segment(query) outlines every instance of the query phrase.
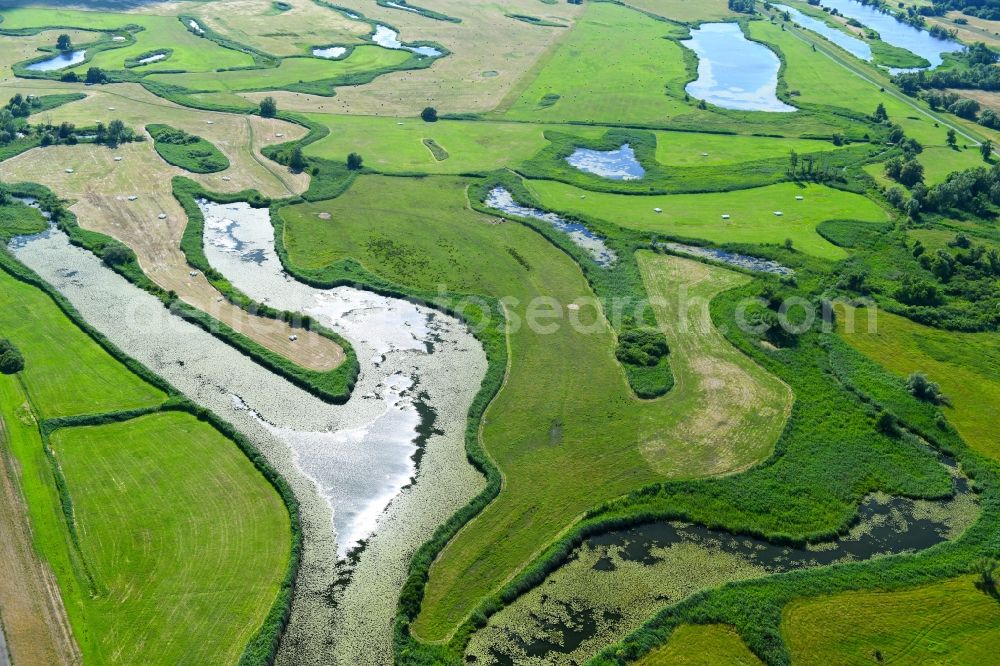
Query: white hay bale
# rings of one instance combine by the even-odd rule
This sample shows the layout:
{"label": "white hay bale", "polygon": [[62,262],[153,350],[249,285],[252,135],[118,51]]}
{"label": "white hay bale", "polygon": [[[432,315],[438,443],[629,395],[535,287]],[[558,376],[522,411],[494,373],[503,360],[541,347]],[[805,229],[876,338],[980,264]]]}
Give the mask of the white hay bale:
{"label": "white hay bale", "polygon": [[119,162],[123,160],[124,159],[120,156],[116,156],[115,158],[114,156],[114,161]]}
{"label": "white hay bale", "polygon": [[728,214],[722,214],[722,216],[721,216],[723,220],[727,220],[730,219],[730,215]]}
{"label": "white hay bale", "polygon": [[128,198],[129,201],[134,201],[138,199],[138,196],[136,195],[132,195],[128,196]]}
{"label": "white hay bale", "polygon": [[290,335],[289,338],[289,340],[293,342],[297,341],[298,337],[297,335]]}
{"label": "white hay bale", "polygon": [[162,213],[158,215],[158,219],[163,220],[167,218],[167,215],[164,213]]}
{"label": "white hay bale", "polygon": [[800,195],[799,195],[794,198],[798,201],[800,201],[804,200],[804,196]]}
{"label": "white hay bale", "polygon": [[662,213],[662,208],[657,207],[653,209],[655,213]]}
{"label": "white hay bale", "polygon": [[782,211],[774,211],[774,215],[780,217],[784,214],[783,213]]}
{"label": "white hay bale", "polygon": [[66,168],[65,171],[65,173],[70,174],[74,173],[74,169],[70,168]]}

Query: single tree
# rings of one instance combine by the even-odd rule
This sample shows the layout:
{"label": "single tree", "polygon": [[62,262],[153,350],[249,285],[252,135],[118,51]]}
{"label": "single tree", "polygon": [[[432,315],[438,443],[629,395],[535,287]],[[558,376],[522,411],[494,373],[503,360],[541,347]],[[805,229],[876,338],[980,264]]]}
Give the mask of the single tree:
{"label": "single tree", "polygon": [[306,161],[300,146],[295,146],[291,153],[289,160],[289,169],[295,173],[300,173],[306,168]]}
{"label": "single tree", "polygon": [[116,147],[127,137],[128,131],[122,120],[116,119],[110,122],[107,128],[105,136],[105,142],[108,146],[113,148]]}
{"label": "single tree", "polygon": [[259,112],[262,117],[267,118],[272,118],[276,116],[277,112],[277,104],[273,97],[268,96],[261,101],[259,107]]}
{"label": "single tree", "polygon": [[990,162],[993,150],[993,144],[991,140],[987,138],[980,146],[980,151],[984,161]]}
{"label": "single tree", "polygon": [[944,403],[944,397],[941,392],[938,384],[929,380],[923,373],[918,372],[914,372],[907,378],[907,387],[911,394],[919,399],[936,404]]}
{"label": "single tree", "polygon": [[101,257],[104,263],[109,266],[115,266],[124,264],[130,262],[133,256],[130,250],[123,246],[119,245],[113,245],[105,249]]}
{"label": "single tree", "polygon": [[70,51],[72,48],[72,44],[70,36],[67,34],[60,34],[57,39],[57,44],[56,42],[57,49],[63,52]]}
{"label": "single tree", "polygon": [[363,162],[363,158],[357,153],[353,152],[348,155],[346,163],[348,169],[353,171],[360,170],[362,166]]}
{"label": "single tree", "polygon": [[85,80],[87,84],[102,84],[107,82],[107,76],[101,68],[97,67],[90,67],[87,72],[86,78]]}
{"label": "single tree", "polygon": [[988,589],[992,589],[995,584],[995,572],[1000,565],[994,558],[984,557],[977,560],[973,565],[973,571],[980,575],[981,584]]}
{"label": "single tree", "polygon": [[421,113],[421,117],[425,122],[432,123],[437,121],[438,117],[437,110],[433,107],[425,107]]}
{"label": "single tree", "polygon": [[19,350],[7,338],[0,340],[0,373],[7,374],[13,374],[22,370],[24,366],[24,359]]}
{"label": "single tree", "polygon": [[949,128],[947,135],[947,142],[948,146],[952,148],[956,148],[957,144],[957,135],[954,129]]}
{"label": "single tree", "polygon": [[877,107],[873,117],[876,122],[884,122],[888,119],[888,115],[883,103],[879,103]]}

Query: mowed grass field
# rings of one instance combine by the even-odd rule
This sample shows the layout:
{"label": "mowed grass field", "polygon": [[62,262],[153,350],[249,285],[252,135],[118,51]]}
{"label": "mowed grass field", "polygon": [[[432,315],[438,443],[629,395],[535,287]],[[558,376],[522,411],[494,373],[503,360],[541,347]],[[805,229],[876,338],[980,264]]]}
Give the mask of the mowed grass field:
{"label": "mowed grass field", "polygon": [[30,398],[42,417],[49,418],[155,406],[165,399],[165,394],[142,380],[117,362],[102,348],[69,320],[47,295],[35,288],[0,272],[0,338],[9,338],[28,360],[21,376]]}
{"label": "mowed grass field", "polygon": [[[543,135],[546,130],[553,130],[578,136],[584,141],[601,139],[607,128],[576,125],[552,125],[494,121],[440,120],[432,124],[413,118],[311,114],[310,118],[327,126],[331,134],[305,148],[305,154],[343,162],[349,152],[357,152],[364,157],[366,166],[385,173],[460,174],[516,166],[550,145]],[[828,141],[682,132],[656,131],[656,161],[667,166],[715,166],[788,156],[792,150],[802,154],[838,149]],[[448,159],[439,162],[423,142],[431,138],[448,152]]]}
{"label": "mowed grass field", "polygon": [[[506,116],[515,119],[547,122],[578,121],[613,123],[661,124],[671,117],[688,112],[692,107],[666,94],[666,85],[670,80],[683,82],[687,76],[682,45],[672,40],[685,35],[686,29],[675,24],[655,20],[636,11],[610,3],[590,3],[572,31],[558,46],[536,76],[507,110]],[[560,96],[551,104],[546,104],[542,99],[552,95]],[[623,35],[628,35],[627,39],[615,38]]]}
{"label": "mowed grass field", "polygon": [[200,91],[214,92],[279,89],[297,83],[343,77],[379,69],[394,67],[406,61],[411,55],[408,51],[385,49],[377,46],[363,45],[355,48],[348,57],[342,60],[329,60],[312,57],[296,57],[283,59],[277,68],[199,72],[150,75],[150,80]]}
{"label": "mowed grass field", "polygon": [[758,666],[763,664],[760,659],[749,650],[733,628],[723,625],[681,625],[671,635],[667,643],[651,652],[635,663],[639,666]]}
{"label": "mowed grass field", "polygon": [[[90,66],[98,66],[107,69],[122,70],[126,60],[159,48],[173,49],[170,58],[140,67],[135,71],[180,70],[211,71],[217,68],[248,67],[254,64],[253,58],[247,53],[223,47],[213,41],[196,35],[187,29],[176,16],[158,16],[47,8],[16,8],[12,9],[0,9],[3,29],[31,28],[49,26],[61,26],[97,30],[118,30],[129,24],[140,25],[145,29],[135,34],[135,43],[103,51],[95,55],[91,61],[72,70],[84,75]],[[78,44],[96,40],[101,36],[99,32],[93,32],[73,43]]]}
{"label": "mowed grass field", "polygon": [[1000,404],[1000,379],[996,370],[1000,367],[1000,337],[995,333],[966,333],[943,331],[918,324],[899,316],[883,311],[877,312],[877,332],[867,332],[867,311],[854,311],[855,333],[842,332],[844,339],[853,347],[871,358],[893,373],[905,378],[914,372],[922,372],[939,385],[951,404],[943,407],[944,413],[970,446],[995,459],[1000,459],[1000,433],[997,429],[996,407]]}
{"label": "mowed grass field", "polygon": [[80,600],[93,653],[86,656],[95,663],[139,664],[234,663],[262,623],[277,594],[290,555],[289,516],[279,496],[233,443],[190,414],[166,412],[116,424],[59,430],[51,441],[72,498],[83,559],[95,582],[96,595]]}
{"label": "mowed grass field", "polygon": [[[444,638],[474,606],[479,598],[496,588],[588,507],[657,478],[695,477],[742,468],[766,455],[770,446],[764,442],[742,450],[726,442],[719,451],[683,451],[673,430],[679,418],[672,393],[657,401],[636,401],[614,356],[614,337],[605,319],[594,310],[594,296],[577,265],[536,232],[517,223],[503,223],[469,210],[465,191],[468,181],[451,178],[409,179],[363,176],[339,199],[281,209],[289,261],[296,267],[317,269],[351,257],[374,273],[406,286],[435,292],[441,284],[456,293],[488,295],[508,299],[510,365],[505,385],[485,415],[482,442],[506,476],[501,494],[444,549],[433,568],[422,611],[413,629],[422,639]],[[526,324],[528,309],[539,296],[551,299],[560,314],[540,327]],[[643,456],[642,447],[656,462],[656,469]],[[565,474],[552,474],[553,469],[573,470]],[[706,294],[719,288],[705,283]]]}
{"label": "mowed grass field", "polygon": [[216,32],[240,43],[250,45],[276,56],[303,55],[311,52],[311,47],[332,44],[348,44],[361,43],[372,27],[366,22],[352,20],[339,12],[333,11],[312,1],[287,3],[292,7],[286,11],[276,10],[273,0],[214,0],[185,9],[197,17],[200,23]]}
{"label": "mowed grass field", "polygon": [[[741,243],[779,244],[790,238],[795,248],[810,255],[835,260],[845,257],[846,253],[820,236],[814,229],[821,221],[832,219],[853,219],[876,222],[888,221],[887,213],[873,202],[863,196],[815,184],[783,183],[771,186],[720,193],[642,196],[590,192],[558,181],[527,181],[528,187],[546,209],[573,215],[595,217],[628,228],[682,237],[702,239],[718,243]],[[721,219],[724,214],[730,215],[730,220]],[[795,196],[804,196],[801,202]]]}
{"label": "mowed grass field", "polygon": [[881,663],[905,665],[948,664],[980,664],[995,663],[1000,644],[1000,607],[995,598],[976,588],[974,577],[967,576],[903,591],[884,592],[872,591],[843,593],[828,597],[801,600],[790,603],[783,613],[782,630],[794,663],[811,664],[866,664]]}
{"label": "mowed grass field", "polygon": [[628,4],[632,6],[654,14],[678,21],[687,22],[697,22],[715,20],[722,20],[736,16],[736,13],[729,9],[726,0],[633,0]]}
{"label": "mowed grass field", "polygon": [[[386,173],[413,173],[456,174],[493,170],[525,161],[549,145],[543,134],[550,126],[507,122],[440,120],[434,123],[427,123],[418,118],[405,118],[311,114],[310,118],[327,126],[330,131],[329,135],[306,148],[305,154],[342,162],[351,151],[363,155],[365,166]],[[569,131],[591,140],[598,139],[605,129],[573,126],[555,126],[562,131]],[[447,151],[448,159],[438,161],[424,143],[423,139],[432,139]]]}
{"label": "mowed grass field", "polygon": [[640,450],[654,468],[664,475],[673,476],[678,469],[699,467],[707,472],[733,471],[768,456],[783,429],[793,402],[792,390],[731,345],[713,325],[708,309],[711,299],[720,293],[749,283],[749,276],[688,259],[642,251],[637,256],[642,275],[658,321],[668,339],[671,350],[669,361],[676,382],[670,393],[662,399],[665,414],[659,437],[640,442]]}
{"label": "mowed grass field", "polygon": [[6,445],[16,460],[22,493],[27,504],[35,550],[55,574],[74,637],[86,663],[234,663],[270,609],[287,566],[290,550],[289,515],[278,494],[235,445],[207,424],[183,412],[161,412],[117,424],[56,430],[51,439],[75,514],[80,551],[71,540],[52,467],[45,454],[37,423],[43,418],[112,412],[159,405],[167,396],[135,376],[76,327],[44,293],[0,271],[0,336],[13,340],[25,357],[25,369],[16,376],[0,375],[0,416],[4,425]]}

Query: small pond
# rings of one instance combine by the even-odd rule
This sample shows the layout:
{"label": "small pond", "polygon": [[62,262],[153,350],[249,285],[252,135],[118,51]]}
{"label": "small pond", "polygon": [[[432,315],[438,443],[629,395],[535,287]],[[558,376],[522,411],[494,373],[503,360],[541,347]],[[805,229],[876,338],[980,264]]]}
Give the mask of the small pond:
{"label": "small pond", "polygon": [[582,148],[577,148],[566,160],[569,164],[579,170],[611,180],[635,180],[643,178],[646,171],[636,158],[634,149],[627,143],[616,150],[610,151],[600,151]]}
{"label": "small pond", "polygon": [[664,242],[659,245],[674,252],[690,256],[712,260],[753,271],[782,275],[793,275],[793,270],[774,261],[737,253],[732,253],[713,248],[693,246],[671,242]]}
{"label": "small pond", "polygon": [[579,664],[634,630],[655,613],[700,591],[735,581],[759,578],[782,572],[920,551],[960,535],[978,516],[977,500],[951,459],[942,459],[954,478],[955,497],[942,501],[915,500],[881,494],[868,495],[859,507],[858,518],[846,534],[836,539],[800,546],[774,543],[763,539],[676,521],[651,523],[591,537],[572,553],[568,561],[539,585],[491,618],[487,627],[474,634],[467,651],[480,664],[511,666],[524,663]]}
{"label": "small pond", "polygon": [[495,187],[489,193],[483,204],[488,207],[512,216],[535,219],[546,222],[568,235],[572,242],[589,253],[592,258],[601,266],[609,266],[615,262],[617,258],[613,250],[608,247],[603,238],[595,234],[581,223],[564,219],[557,214],[523,206],[516,202],[511,192],[501,187]]}
{"label": "small pond", "polygon": [[795,23],[824,37],[861,60],[871,61],[873,56],[870,45],[862,39],[848,34],[836,28],[832,27],[820,19],[807,15],[795,8],[785,5],[775,4],[776,9],[787,12]]}
{"label": "small pond", "polygon": [[[877,31],[884,42],[905,49],[928,60],[933,68],[943,64],[941,53],[961,51],[963,47],[960,43],[949,40],[943,40],[933,36],[929,32],[899,21],[893,16],[853,0],[822,0],[822,6],[836,9],[844,16],[855,19],[867,27]],[[894,72],[907,70],[890,70]]]}
{"label": "small pond", "polygon": [[45,60],[31,64],[26,66],[26,69],[34,71],[53,71],[80,64],[85,60],[86,50],[78,50],[70,52],[64,52]]}
{"label": "small pond", "polygon": [[372,34],[371,39],[374,43],[385,48],[396,50],[407,50],[422,56],[429,57],[438,57],[444,54],[439,49],[428,46],[413,46],[402,43],[398,38],[398,32],[384,25],[377,25],[374,33]]}
{"label": "small pond", "polygon": [[698,78],[687,85],[686,91],[692,96],[725,109],[774,112],[795,112],[795,107],[786,104],[778,98],[776,92],[781,62],[777,55],[764,45],[747,39],[737,23],[707,23],[691,32],[692,38],[684,43],[698,55]]}
{"label": "small pond", "polygon": [[158,53],[138,60],[138,65],[145,65],[161,61],[167,58],[167,54],[163,53]]}
{"label": "small pond", "polygon": [[317,47],[312,49],[313,56],[328,59],[341,59],[347,52],[347,48],[342,46],[334,46],[322,48]]}

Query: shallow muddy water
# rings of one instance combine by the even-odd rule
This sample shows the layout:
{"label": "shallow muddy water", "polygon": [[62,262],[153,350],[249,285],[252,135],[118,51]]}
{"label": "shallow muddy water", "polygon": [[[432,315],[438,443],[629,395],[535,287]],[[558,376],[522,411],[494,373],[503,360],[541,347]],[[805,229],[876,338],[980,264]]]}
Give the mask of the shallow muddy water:
{"label": "shallow muddy water", "polygon": [[663,242],[660,246],[681,254],[717,261],[737,267],[753,271],[782,275],[792,275],[795,271],[774,261],[737,253],[733,253],[713,248],[700,247],[671,242]]}
{"label": "shallow muddy water", "polygon": [[[229,421],[248,437],[289,482],[299,500],[306,545],[290,624],[279,662],[301,664],[382,663],[391,652],[391,620],[410,553],[432,534],[437,525],[481,489],[482,479],[465,460],[464,437],[467,411],[486,371],[484,351],[461,323],[431,310],[354,289],[323,291],[303,286],[274,269],[273,232],[266,247],[250,247],[255,240],[226,225],[207,225],[227,242],[205,248],[211,260],[227,271],[233,266],[218,259],[222,254],[242,267],[253,267],[254,284],[236,282],[248,292],[262,287],[274,306],[308,312],[353,341],[363,370],[354,393],[344,406],[329,405],[266,370],[210,334],[168,313],[159,301],[110,271],[93,254],[69,244],[67,236],[57,229],[12,243],[12,252],[68,298],[85,319],[125,351],[199,403]],[[352,564],[337,560],[364,538],[368,546]],[[261,262],[246,261],[244,253],[266,252]],[[421,451],[419,469],[413,458]],[[347,572],[354,576],[344,585]]]}
{"label": "shallow muddy water", "polygon": [[691,31],[691,39],[682,43],[694,51],[698,57],[698,78],[687,85],[686,90],[692,97],[703,100],[722,108],[737,110],[779,112],[795,112],[796,108],[782,102],[777,96],[778,74],[781,64],[777,55],[764,45],[747,39],[737,23],[706,23]]}
{"label": "shallow muddy water", "polygon": [[[928,60],[933,68],[942,64],[942,53],[960,51],[963,47],[960,43],[949,40],[943,40],[933,36],[929,32],[899,21],[893,16],[853,0],[821,0],[822,6],[837,9],[843,16],[855,19],[867,27],[877,31],[884,42],[905,49]],[[905,70],[889,70],[895,72]]]}
{"label": "shallow muddy water", "polygon": [[427,46],[413,46],[402,43],[398,38],[398,32],[384,25],[377,25],[374,33],[372,34],[371,39],[374,43],[385,48],[396,50],[407,50],[422,56],[429,57],[438,57],[443,55],[442,51],[433,47]]}
{"label": "shallow muddy water", "polygon": [[617,258],[613,250],[606,246],[603,238],[594,233],[581,223],[567,220],[554,213],[543,211],[518,204],[511,193],[503,187],[495,187],[489,193],[483,204],[488,207],[509,215],[540,220],[548,223],[568,236],[574,244],[588,252],[599,265],[606,266],[612,265]]}
{"label": "shallow muddy water", "polygon": [[26,69],[34,71],[53,71],[80,64],[85,60],[86,54],[86,50],[76,50],[76,51],[60,53],[46,60],[27,65]]}
{"label": "shallow muddy water", "polygon": [[341,59],[346,53],[348,48],[340,46],[334,46],[336,47],[316,48],[312,48],[312,54],[317,57],[328,59]]}
{"label": "shallow muddy water", "polygon": [[802,546],[791,546],[680,522],[658,522],[599,535],[586,540],[563,566],[535,588],[492,618],[486,628],[474,634],[468,652],[480,664],[579,664],[636,629],[657,611],[702,590],[733,581],[752,579],[790,570],[865,560],[924,549],[960,535],[975,520],[979,509],[964,477],[945,459],[954,477],[955,497],[945,501],[912,500],[879,494],[868,496],[860,506],[858,519],[847,534],[839,539]]}
{"label": "shallow muddy water", "polygon": [[166,59],[167,55],[163,53],[160,53],[138,60],[138,63],[141,65],[151,64]]}
{"label": "shallow muddy water", "polygon": [[582,148],[578,148],[565,159],[570,165],[579,170],[611,180],[635,180],[643,178],[646,171],[636,158],[634,149],[627,143],[616,150],[610,151],[600,151]]}

